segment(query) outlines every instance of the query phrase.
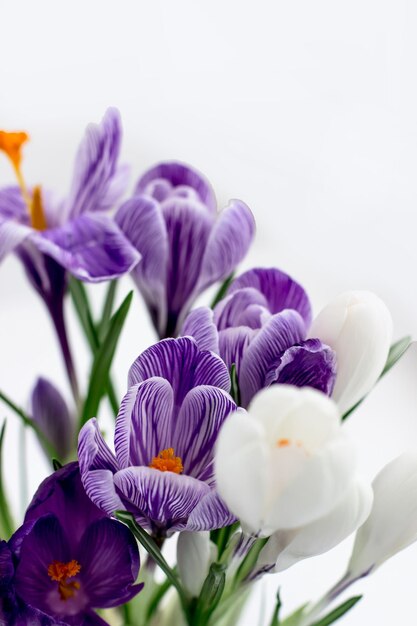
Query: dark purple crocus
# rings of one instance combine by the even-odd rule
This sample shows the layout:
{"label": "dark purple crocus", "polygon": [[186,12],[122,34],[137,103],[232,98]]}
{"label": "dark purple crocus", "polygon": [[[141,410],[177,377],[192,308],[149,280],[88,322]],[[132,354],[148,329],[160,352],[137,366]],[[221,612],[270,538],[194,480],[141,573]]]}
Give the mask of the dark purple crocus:
{"label": "dark purple crocus", "polygon": [[74,450],[75,442],[76,426],[74,416],[70,411],[65,401],[60,392],[51,382],[44,378],[38,378],[31,393],[30,402],[30,414],[46,438],[53,446],[60,460],[65,461],[69,455]]}
{"label": "dark purple crocus", "polygon": [[201,351],[193,339],[188,338],[166,339],[149,348],[136,359],[129,372],[129,389],[122,402],[116,422],[115,437],[115,455],[110,451],[101,434],[96,419],[90,420],[80,432],[78,453],[83,484],[91,500],[109,515],[122,508],[132,512],[138,522],[159,537],[177,530],[208,530],[222,527],[232,522],[233,518],[216,492],[213,463],[214,447],[220,427],[229,414],[238,409],[229,395],[230,380],[227,368],[219,357],[207,351]]}
{"label": "dark purple crocus", "polygon": [[194,337],[200,348],[213,351],[221,356],[229,369],[235,364],[240,393],[240,404],[246,408],[250,401],[259,390],[274,383],[284,383],[299,386],[310,386],[330,395],[334,386],[336,371],[335,353],[318,339],[306,339],[311,321],[311,306],[307,295],[303,288],[286,274],[276,269],[252,269],[233,281],[228,290],[226,297],[217,304],[213,311],[205,306],[191,312],[184,323],[182,334]]}
{"label": "dark purple crocus", "polygon": [[116,216],[117,222],[125,234],[142,255],[142,261],[133,271],[132,275],[148,306],[155,328],[161,338],[178,335],[185,316],[196,297],[209,286],[228,277],[245,255],[253,238],[255,229],[254,219],[248,207],[240,200],[232,200],[228,206],[218,214],[214,193],[208,181],[196,170],[180,162],[165,162],[157,165],[145,173],[137,184],[134,197],[122,205]]}
{"label": "dark purple crocus", "polygon": [[24,133],[6,133],[0,130],[0,149],[6,153],[13,165],[19,185],[0,189],[0,261],[13,250],[22,262],[30,282],[47,306],[56,329],[74,394],[78,396],[70,351],[66,335],[63,311],[63,300],[67,282],[67,271],[82,281],[94,282],[112,279],[130,271],[140,261],[140,254],[127,240],[115,222],[106,213],[118,201],[125,189],[128,171],[126,167],[118,165],[121,140],[121,124],[118,112],[109,108],[100,124],[89,126],[77,153],[73,178],[68,196],[64,200],[56,201],[50,192],[37,187],[27,189],[21,171],[21,146],[28,136]]}
{"label": "dark purple crocus", "polygon": [[137,594],[144,585],[134,585],[139,571],[139,554],[135,539],[127,528],[115,520],[111,520],[90,501],[83,488],[77,463],[71,463],[56,472],[42,483],[28,508],[23,525],[13,536],[7,545],[13,557],[11,562],[6,549],[4,568],[7,572],[7,593],[1,603],[3,613],[11,621],[5,621],[10,626],[18,626],[33,623],[23,621],[27,610],[49,617],[51,621],[39,621],[39,625],[98,626],[106,624],[93,609],[113,607],[127,602]]}

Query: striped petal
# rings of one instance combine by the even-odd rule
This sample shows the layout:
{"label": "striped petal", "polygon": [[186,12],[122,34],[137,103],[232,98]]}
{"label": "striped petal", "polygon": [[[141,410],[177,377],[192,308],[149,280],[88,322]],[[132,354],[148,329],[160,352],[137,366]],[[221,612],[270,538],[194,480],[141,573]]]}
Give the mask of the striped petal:
{"label": "striped petal", "polygon": [[219,330],[243,325],[255,329],[261,327],[264,320],[265,316],[269,316],[268,303],[264,295],[254,288],[248,287],[236,291],[219,302],[214,311],[214,319]]}
{"label": "striped petal", "polygon": [[219,354],[219,339],[216,325],[213,320],[213,310],[208,307],[200,307],[190,312],[185,321],[181,334],[183,336],[190,336],[194,338],[200,350],[208,350]]}
{"label": "striped petal", "polygon": [[186,531],[192,531],[213,530],[227,526],[235,522],[236,518],[229,510],[224,502],[215,490],[211,490],[201,501],[192,512],[188,520]]}

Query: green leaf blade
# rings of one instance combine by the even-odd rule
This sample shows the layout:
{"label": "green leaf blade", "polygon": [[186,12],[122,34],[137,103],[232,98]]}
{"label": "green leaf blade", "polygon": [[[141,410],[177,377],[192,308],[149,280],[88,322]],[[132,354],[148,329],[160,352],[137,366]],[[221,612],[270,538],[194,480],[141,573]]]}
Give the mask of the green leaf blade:
{"label": "green leaf blade", "polygon": [[350,610],[362,599],[362,595],[358,595],[351,598],[343,603],[338,607],[329,613],[329,614],[313,624],[311,626],[329,626],[338,620],[343,616]]}

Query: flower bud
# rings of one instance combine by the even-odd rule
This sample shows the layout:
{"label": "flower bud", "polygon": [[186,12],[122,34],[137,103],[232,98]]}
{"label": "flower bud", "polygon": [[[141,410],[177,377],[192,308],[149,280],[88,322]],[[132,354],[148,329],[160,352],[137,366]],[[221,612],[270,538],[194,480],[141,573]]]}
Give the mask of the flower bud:
{"label": "flower bud", "polygon": [[210,541],[210,532],[206,531],[200,532],[181,532],[177,544],[177,561],[180,578],[186,591],[193,597],[197,597],[200,593],[201,589],[209,571],[210,565],[215,560],[215,546]]}
{"label": "flower bud", "polygon": [[417,451],[410,451],[399,456],[383,468],[373,481],[374,501],[370,516],[358,531],[348,569],[349,578],[354,579],[368,574],[373,571],[388,559],[417,540]]}
{"label": "flower bud", "polygon": [[372,389],[385,366],[392,338],[392,321],[390,313],[381,299],[371,292],[363,291],[351,291],[340,294],[323,309],[313,323],[309,333],[311,337],[317,337],[336,352],[337,362],[337,375],[332,397],[337,403],[342,414],[350,409]]}

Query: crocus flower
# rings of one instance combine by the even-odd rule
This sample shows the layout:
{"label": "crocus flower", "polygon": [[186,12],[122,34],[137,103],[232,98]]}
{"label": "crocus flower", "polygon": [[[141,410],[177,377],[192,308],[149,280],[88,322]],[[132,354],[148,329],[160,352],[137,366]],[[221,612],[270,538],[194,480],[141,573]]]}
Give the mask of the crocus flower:
{"label": "crocus flower", "polygon": [[353,580],[373,572],[388,559],[407,547],[417,540],[417,451],[409,451],[401,455],[386,465],[376,477],[373,483],[374,500],[371,513],[362,527],[358,530],[345,581]]}
{"label": "crocus flower", "polygon": [[[11,582],[18,607],[22,605],[45,614],[58,622],[73,626],[101,625],[106,624],[92,609],[113,607],[127,602],[139,592],[143,585],[134,585],[139,569],[139,555],[135,539],[124,525],[108,518],[89,500],[83,488],[77,463],[71,463],[56,472],[42,483],[28,508],[23,526],[14,534],[9,543],[15,565],[15,569]],[[21,616],[17,615],[15,625],[19,626]]]}
{"label": "crocus flower", "polygon": [[231,511],[239,518],[245,530],[256,535],[268,536],[281,529],[295,529],[313,522],[329,513],[341,500],[347,492],[355,475],[355,460],[352,446],[341,429],[340,416],[335,403],[325,395],[313,389],[281,385],[276,385],[257,393],[249,408],[249,412],[231,415],[222,427],[217,442],[215,458],[215,473],[218,491]]}
{"label": "crocus flower", "polygon": [[64,323],[63,301],[67,280],[67,271],[81,280],[93,282],[115,278],[131,270],[139,262],[140,254],[126,239],[116,224],[105,212],[117,202],[125,188],[127,169],[118,165],[121,139],[121,125],[117,110],[109,109],[100,125],[90,125],[78,150],[73,178],[69,193],[65,200],[56,202],[50,192],[45,192],[38,186],[31,189],[26,186],[21,170],[22,146],[29,137],[24,133],[7,133],[0,130],[0,149],[6,153],[15,171],[19,185],[0,189],[0,261],[10,252],[14,251],[23,263],[27,275],[32,285],[46,304],[57,332],[74,395],[79,396]]}
{"label": "crocus flower", "polygon": [[30,404],[30,415],[47,439],[53,446],[57,453],[60,460],[65,460],[74,448],[75,442],[75,424],[74,417],[70,412],[65,401],[60,392],[51,382],[43,378],[38,378],[31,393]]}
{"label": "crocus flower", "polygon": [[235,364],[240,393],[240,404],[245,408],[259,390],[274,383],[283,383],[301,386],[310,386],[328,394],[332,392],[336,374],[336,360],[333,350],[316,338],[306,339],[311,320],[311,305],[305,290],[288,275],[275,268],[266,269],[256,268],[245,273],[231,283],[225,298],[218,303],[213,311],[205,306],[191,312],[184,323],[182,334],[193,336],[201,348],[212,350],[221,356],[229,369]]}
{"label": "crocus flower", "polygon": [[267,543],[260,553],[257,563],[257,572],[280,572],[290,567],[301,560],[322,554],[332,549],[355,531],[367,518],[371,510],[373,495],[370,485],[356,478],[343,497],[329,513],[306,525],[290,530],[279,530],[270,537]]}
{"label": "crocus flower", "polygon": [[254,235],[255,226],[253,217],[248,207],[240,200],[232,200],[228,206],[218,214],[216,199],[209,183],[201,174],[189,166],[176,162],[165,162],[157,165],[145,173],[137,184],[134,197],[123,205],[117,213],[116,221],[127,237],[142,255],[142,263],[134,269],[132,276],[146,302],[155,327],[160,337],[177,336],[186,314],[197,296],[212,284],[229,276],[245,255]]}
{"label": "crocus flower", "polygon": [[332,396],[338,404],[342,414],[349,410],[371,390],[381,374],[386,362],[392,338],[392,321],[390,313],[383,301],[373,293],[365,291],[351,291],[340,294],[323,309],[313,323],[310,334],[318,337],[336,352],[337,362],[337,378]]}
{"label": "crocus flower", "polygon": [[220,426],[237,407],[228,394],[230,379],[227,369],[219,357],[207,351],[200,351],[192,338],[165,339],[148,349],[137,358],[129,371],[129,389],[123,400],[116,420],[115,439],[115,455],[110,451],[101,434],[96,419],[89,420],[80,432],[78,453],[82,478],[86,491],[93,502],[108,514],[123,508],[133,513],[138,523],[160,536],[179,530],[208,530],[224,526],[235,520],[219,497],[215,488],[213,461],[214,447]]}
{"label": "crocus flower", "polygon": [[208,531],[194,532],[189,532],[185,531],[180,533],[177,544],[177,560],[179,576],[184,587],[189,594],[193,597],[199,596],[205,580],[208,574],[211,563],[215,561],[217,554],[217,547],[210,540],[210,534]]}

